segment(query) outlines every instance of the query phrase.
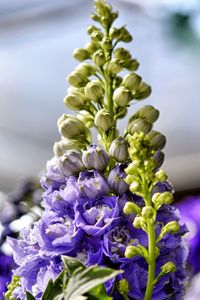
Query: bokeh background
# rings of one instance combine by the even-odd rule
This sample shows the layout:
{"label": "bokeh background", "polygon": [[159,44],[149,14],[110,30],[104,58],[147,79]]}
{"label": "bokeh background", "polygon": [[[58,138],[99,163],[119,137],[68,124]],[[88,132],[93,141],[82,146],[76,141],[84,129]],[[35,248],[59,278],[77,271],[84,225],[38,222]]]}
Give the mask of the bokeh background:
{"label": "bokeh background", "polygon": [[[53,155],[52,148],[54,141],[59,139],[56,124],[57,119],[63,112],[67,113],[62,100],[66,94],[67,86],[65,78],[73,69],[77,63],[72,57],[72,52],[74,48],[83,46],[87,42],[86,26],[91,23],[89,15],[92,10],[92,1],[88,0],[0,0],[0,146],[0,190],[7,192],[11,191],[17,180],[22,177],[36,174],[45,166],[45,162]],[[152,104],[159,108],[161,115],[156,127],[167,136],[166,159],[165,167],[177,191],[194,190],[198,192],[200,185],[200,142],[199,133],[200,129],[199,112],[200,52],[200,1],[168,0],[157,1],[143,0],[111,0],[111,2],[120,13],[119,25],[127,24],[130,31],[134,37],[134,41],[128,47],[141,64],[139,71],[145,81],[152,85],[153,92],[149,100],[145,100],[145,104]],[[121,123],[122,129],[126,124]]]}
{"label": "bokeh background", "polygon": [[[39,216],[40,211],[34,209],[40,204],[41,196],[37,176],[45,166],[47,160],[53,156],[53,144],[59,137],[56,124],[58,117],[63,113],[69,113],[62,100],[65,96],[68,85],[65,77],[73,70],[77,63],[72,57],[73,48],[84,46],[88,40],[86,32],[86,26],[91,24],[90,15],[92,11],[93,0],[0,0],[0,192],[0,234],[3,226],[8,230],[1,236],[0,247],[0,271],[4,270],[7,276],[10,271],[11,267],[1,267],[1,256],[4,263],[6,254],[10,253],[5,246],[6,234],[16,236],[21,227],[20,223],[12,223],[14,219],[22,219],[23,226],[30,223]],[[134,37],[134,41],[127,46],[133,56],[139,60],[140,66],[139,72],[142,76],[144,81],[152,86],[152,94],[150,98],[130,109],[129,116],[142,105],[151,104],[160,110],[160,119],[156,124],[155,129],[165,134],[168,140],[165,150],[166,158],[164,166],[176,191],[175,197],[177,202],[184,199],[179,206],[184,220],[188,225],[190,233],[187,239],[191,248],[190,265],[195,267],[193,274],[200,272],[200,127],[200,0],[110,0],[116,9],[120,11],[119,26],[126,24]],[[189,293],[186,300],[195,300],[200,298],[200,289],[194,294],[195,284],[199,287],[200,275],[191,286],[191,297]],[[16,191],[15,187],[21,178],[35,177],[34,181],[24,180]],[[128,119],[120,123],[121,134]]]}

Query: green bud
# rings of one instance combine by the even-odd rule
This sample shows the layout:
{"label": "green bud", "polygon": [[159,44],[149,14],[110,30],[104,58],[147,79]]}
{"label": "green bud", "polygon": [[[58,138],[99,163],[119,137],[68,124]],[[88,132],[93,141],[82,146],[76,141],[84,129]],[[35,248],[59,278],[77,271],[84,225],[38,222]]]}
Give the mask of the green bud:
{"label": "green bud", "polygon": [[81,107],[83,107],[86,101],[85,95],[80,92],[75,92],[73,93],[69,93],[64,99],[64,103],[68,108],[76,111],[81,109]]}
{"label": "green bud", "polygon": [[119,29],[119,35],[118,39],[126,43],[127,43],[131,42],[133,38],[132,37],[128,30],[124,27],[123,27]]}
{"label": "green bud", "polygon": [[105,131],[106,131],[111,128],[114,124],[114,120],[112,115],[111,114],[108,110],[102,109],[103,110],[99,110],[96,115],[94,120],[94,124],[101,129]]}
{"label": "green bud", "polygon": [[125,170],[126,174],[128,174],[132,175],[137,174],[138,168],[140,164],[140,162],[136,160],[133,161],[133,162],[129,164],[127,168]]}
{"label": "green bud", "polygon": [[91,25],[87,27],[87,33],[91,35],[94,31],[96,31],[101,30],[95,26]]}
{"label": "green bud", "polygon": [[148,97],[151,93],[151,87],[145,83],[143,81],[138,88],[137,92],[135,93],[134,98],[138,100],[142,100]]}
{"label": "green bud", "polygon": [[139,66],[139,62],[135,59],[131,60],[126,63],[125,62],[125,66],[128,70],[132,71],[136,71],[137,70]]}
{"label": "green bud", "polygon": [[123,48],[117,48],[114,52],[114,54],[115,58],[116,58],[123,61],[123,60],[126,61],[131,59],[131,55],[129,51]]}
{"label": "green bud", "polygon": [[62,136],[68,139],[72,138],[77,137],[82,134],[85,134],[87,128],[85,127],[84,123],[79,120],[79,119],[73,116],[65,114],[63,114],[58,120],[57,125],[58,123],[58,129],[59,131]]}
{"label": "green bud", "polygon": [[121,62],[117,59],[113,59],[109,64],[108,67],[108,71],[113,75],[117,74],[122,70],[122,66]]}
{"label": "green bud", "polygon": [[166,137],[159,132],[154,130],[150,131],[152,132],[149,132],[148,136],[150,141],[150,146],[156,149],[163,149],[166,143]]}
{"label": "green bud", "polygon": [[104,37],[102,41],[101,46],[104,50],[109,51],[112,49],[112,42],[110,38],[106,37]]}
{"label": "green bud", "polygon": [[139,248],[136,246],[127,246],[125,252],[124,256],[127,258],[132,258],[138,255],[141,255],[141,251],[140,248]]}
{"label": "green bud", "polygon": [[137,89],[141,82],[142,78],[138,75],[135,73],[131,73],[127,74],[124,78],[122,82],[122,85],[126,87],[126,88],[130,90],[134,90]]}
{"label": "green bud", "polygon": [[156,179],[158,181],[162,182],[167,180],[168,178],[168,177],[165,171],[164,170],[160,170],[155,173]]}
{"label": "green bud", "polygon": [[163,227],[162,231],[162,235],[166,234],[167,233],[173,233],[173,234],[177,233],[180,229],[180,224],[179,226],[178,222],[174,221],[172,221],[168,223]]}
{"label": "green bud", "polygon": [[115,160],[119,162],[123,162],[127,160],[129,156],[128,151],[128,142],[122,137],[118,137],[118,138],[112,141],[109,151],[109,153]]}
{"label": "green bud", "polygon": [[131,175],[127,175],[125,179],[124,179],[127,184],[130,185],[131,185],[132,182],[135,181],[135,176]]}
{"label": "green bud", "polygon": [[127,89],[123,87],[121,87],[117,88],[114,92],[113,97],[114,102],[119,106],[127,106],[130,101],[131,101],[132,97],[132,93]]}
{"label": "green bud", "polygon": [[120,33],[119,31],[120,30],[114,27],[111,27],[110,32],[110,37],[113,39],[117,39],[118,38]]}
{"label": "green bud", "polygon": [[155,220],[156,216],[156,213],[154,209],[152,208],[154,207],[149,206],[145,206],[142,210],[142,216],[146,221],[150,221],[151,224],[153,224]]}
{"label": "green bud", "polygon": [[137,193],[139,191],[140,187],[140,186],[139,182],[135,180],[135,181],[132,182],[129,188],[132,193]]}
{"label": "green bud", "polygon": [[172,262],[168,262],[162,266],[161,269],[161,273],[159,274],[159,278],[162,273],[162,276],[169,273],[174,272],[176,272],[176,267],[174,263]]}
{"label": "green bud", "polygon": [[132,202],[126,202],[126,203],[123,209],[123,212],[127,215],[135,213],[136,214],[140,214],[141,210],[141,208],[139,206]]}
{"label": "green bud", "polygon": [[92,75],[95,74],[96,70],[96,68],[92,65],[88,63],[82,63],[78,65],[75,70],[76,71],[79,73],[80,73],[87,77]]}
{"label": "green bud", "polygon": [[96,52],[99,48],[99,44],[91,41],[92,42],[88,42],[85,46],[85,49],[90,55]]}
{"label": "green bud", "polygon": [[145,106],[136,111],[133,116],[129,119],[129,123],[130,122],[135,119],[137,118],[141,118],[151,123],[153,123],[158,119],[159,115],[159,111],[152,106],[150,105],[145,105]]}
{"label": "green bud", "polygon": [[77,118],[83,122],[87,128],[91,128],[89,127],[93,126],[94,122],[94,116],[87,111],[86,110],[82,110],[77,114]]}
{"label": "green bud", "polygon": [[97,22],[100,22],[100,17],[99,16],[95,14],[91,14],[91,19]]}
{"label": "green bud", "polygon": [[101,81],[95,80],[91,81],[86,85],[84,92],[85,92],[86,99],[87,98],[94,101],[94,102],[98,102],[102,97],[103,95],[103,91],[102,86],[100,82]]}
{"label": "green bud", "polygon": [[132,135],[136,132],[142,132],[146,134],[151,130],[152,126],[152,124],[142,119],[137,119],[133,121],[128,125],[127,132],[131,134]]}
{"label": "green bud", "polygon": [[89,54],[87,50],[80,48],[76,48],[73,53],[73,57],[79,61],[83,61],[89,58]]}
{"label": "green bud", "polygon": [[172,204],[173,202],[173,197],[172,193],[168,192],[163,192],[165,193],[155,193],[152,197],[152,201],[154,204],[155,209],[158,210],[162,205],[167,204]]}
{"label": "green bud", "polygon": [[96,65],[100,67],[104,65],[106,60],[103,50],[99,50],[95,52],[92,58]]}
{"label": "green bud", "polygon": [[91,34],[91,38],[94,42],[98,42],[102,40],[103,38],[103,33],[100,31],[95,31]]}
{"label": "green bud", "polygon": [[73,86],[78,87],[82,86],[86,84],[88,80],[87,77],[82,74],[82,73],[74,71],[74,72],[71,73],[67,78],[68,82]]}
{"label": "green bud", "polygon": [[127,297],[128,300],[129,287],[129,284],[127,280],[125,279],[121,279],[118,284],[118,289],[120,294],[124,296],[125,294]]}

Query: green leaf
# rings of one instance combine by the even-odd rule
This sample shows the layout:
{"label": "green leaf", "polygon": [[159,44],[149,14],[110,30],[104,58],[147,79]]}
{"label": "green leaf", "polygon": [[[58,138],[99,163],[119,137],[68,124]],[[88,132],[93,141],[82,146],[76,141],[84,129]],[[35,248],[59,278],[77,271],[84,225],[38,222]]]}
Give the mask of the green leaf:
{"label": "green leaf", "polygon": [[52,281],[54,280],[50,279],[46,288],[45,291],[42,296],[42,300],[48,300],[53,299],[57,296],[62,292],[63,279],[66,272],[66,270],[63,270],[54,282]]}
{"label": "green leaf", "polygon": [[71,274],[69,275],[73,275],[74,272],[77,272],[77,270],[81,270],[86,269],[86,268],[83,263],[78,260],[75,258],[68,256],[62,256],[62,259],[64,263],[65,267],[68,271]]}
{"label": "green leaf", "polygon": [[106,290],[103,284],[99,285],[91,290],[88,294],[88,300],[112,300],[113,298],[107,295]]}
{"label": "green leaf", "polygon": [[95,266],[91,266],[85,269],[80,270],[80,267],[78,272],[73,273],[72,277],[69,279],[67,287],[65,291],[64,292],[64,300],[84,300],[89,299],[83,295],[87,293],[90,291],[90,290],[107,281],[115,277],[119,274],[123,273],[123,271],[119,271],[107,268],[101,267],[101,268],[96,265]]}
{"label": "green leaf", "polygon": [[35,300],[35,298],[30,292],[26,291],[26,299],[29,300]]}

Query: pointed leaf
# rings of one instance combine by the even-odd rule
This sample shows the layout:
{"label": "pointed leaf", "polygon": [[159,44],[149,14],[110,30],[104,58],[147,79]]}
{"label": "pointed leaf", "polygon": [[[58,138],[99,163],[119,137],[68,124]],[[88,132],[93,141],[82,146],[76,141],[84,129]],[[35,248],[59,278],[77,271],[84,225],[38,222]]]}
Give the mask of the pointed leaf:
{"label": "pointed leaf", "polygon": [[35,298],[30,292],[26,291],[26,299],[29,300],[35,300]]}
{"label": "pointed leaf", "polygon": [[83,263],[79,261],[79,260],[72,257],[66,256],[62,256],[62,259],[67,270],[69,271],[70,275],[71,275],[76,271],[79,269],[81,270],[86,268]]}
{"label": "pointed leaf", "polygon": [[46,288],[45,291],[42,296],[42,300],[46,300],[53,299],[62,292],[62,290],[63,278],[66,271],[64,269],[59,275],[55,281],[54,283],[52,280],[53,279],[50,279]]}
{"label": "pointed leaf", "polygon": [[86,269],[74,274],[69,280],[67,287],[67,288],[64,292],[65,297],[63,298],[66,300],[74,300],[85,299],[79,297],[82,296],[89,291],[100,284],[101,284],[115,277],[119,274],[123,273],[123,271],[119,271],[107,268],[100,268],[97,266],[91,266],[87,268]]}

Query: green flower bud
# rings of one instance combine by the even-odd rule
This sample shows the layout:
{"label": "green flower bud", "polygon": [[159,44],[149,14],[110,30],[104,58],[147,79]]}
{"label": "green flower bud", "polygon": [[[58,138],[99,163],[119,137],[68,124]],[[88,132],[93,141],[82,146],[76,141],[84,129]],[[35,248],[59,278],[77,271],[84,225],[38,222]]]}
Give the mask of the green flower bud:
{"label": "green flower bud", "polygon": [[87,77],[82,74],[82,73],[74,71],[74,72],[71,73],[67,78],[68,82],[73,86],[78,87],[80,87],[86,84],[88,80]]}
{"label": "green flower bud", "polygon": [[100,31],[94,31],[93,33],[92,31],[91,38],[94,42],[98,42],[102,40],[103,38],[103,33]]}
{"label": "green flower bud", "polygon": [[129,185],[131,185],[132,182],[135,181],[135,176],[131,175],[127,175],[126,179],[125,177],[125,182]]}
{"label": "green flower bud", "polygon": [[96,52],[99,48],[99,44],[91,41],[92,42],[88,42],[85,46],[85,49],[90,55]]}
{"label": "green flower bud", "polygon": [[118,39],[126,43],[127,43],[131,42],[133,38],[132,37],[128,30],[124,27],[123,27],[119,29],[119,35]]}
{"label": "green flower bud", "polygon": [[102,41],[101,46],[104,50],[109,51],[112,49],[112,42],[110,38],[106,37],[104,37]]}
{"label": "green flower bud", "polygon": [[119,31],[120,30],[114,27],[111,27],[110,32],[110,37],[113,39],[117,39],[118,38],[120,33]]}
{"label": "green flower bud", "polygon": [[145,106],[136,111],[133,116],[129,119],[129,123],[130,122],[137,118],[141,118],[151,123],[153,123],[158,119],[159,115],[159,111],[152,106],[150,105],[145,105]]}
{"label": "green flower bud", "polygon": [[163,192],[165,193],[155,193],[152,197],[152,201],[154,204],[155,209],[158,210],[162,205],[167,204],[172,204],[173,202],[173,197],[172,193],[168,192]]}
{"label": "green flower bud", "polygon": [[119,137],[116,139],[112,141],[114,142],[112,142],[109,150],[109,154],[118,162],[123,162],[128,159],[129,156],[128,151],[128,143],[123,137]]}
{"label": "green flower bud", "polygon": [[135,181],[132,182],[130,186],[130,188],[129,188],[132,193],[137,193],[139,191],[140,187],[140,186],[139,182],[135,180]]}
{"label": "green flower bud", "polygon": [[83,61],[89,58],[89,54],[87,50],[80,48],[76,48],[73,53],[73,57],[79,61]]}
{"label": "green flower bud", "polygon": [[127,280],[125,279],[121,279],[118,284],[118,289],[120,294],[124,296],[125,294],[127,297],[128,300],[129,287],[129,284]]}
{"label": "green flower bud", "polygon": [[143,219],[140,217],[136,216],[133,222],[133,226],[137,229],[141,229],[145,223]]}
{"label": "green flower bud", "polygon": [[58,142],[55,142],[53,150],[54,150],[54,154],[58,157],[62,156],[67,150],[77,149],[76,150],[84,149],[86,146],[88,144],[80,140],[76,139],[65,139]]}
{"label": "green flower bud", "polygon": [[86,77],[90,76],[94,74],[95,74],[96,70],[95,66],[92,65],[88,63],[82,63],[78,65],[75,70],[76,71],[79,73],[83,74]]}
{"label": "green flower bud", "polygon": [[87,27],[87,33],[91,35],[94,31],[96,31],[101,30],[95,26],[91,25]]}
{"label": "green flower bud", "polygon": [[127,132],[131,134],[132,135],[136,132],[142,132],[146,134],[151,130],[152,126],[152,124],[142,119],[137,119],[133,121],[128,125]]}
{"label": "green flower bud", "polygon": [[97,22],[101,21],[100,20],[100,17],[99,16],[95,14],[91,14],[91,19]]}
{"label": "green flower bud", "polygon": [[75,110],[80,110],[84,105],[86,101],[85,95],[80,92],[75,92],[73,93],[69,93],[64,99],[64,103],[68,108],[77,111]]}
{"label": "green flower bud", "polygon": [[150,146],[156,149],[163,149],[166,143],[166,137],[159,132],[154,130],[150,131],[152,132],[149,132],[148,136],[150,141]]}
{"label": "green flower bud", "polygon": [[98,111],[95,117],[94,122],[96,126],[105,131],[106,131],[111,128],[114,124],[114,120],[113,117],[108,110],[103,109],[99,111]]}
{"label": "green flower bud", "polygon": [[159,277],[172,272],[176,272],[176,267],[174,263],[172,262],[168,262],[162,266],[161,269],[161,274],[160,272]]}
{"label": "green flower bud", "polygon": [[148,97],[151,93],[151,87],[145,83],[143,81],[138,88],[137,92],[135,93],[134,98],[138,100],[142,100]]}
{"label": "green flower bud", "polygon": [[142,78],[138,75],[135,73],[131,73],[127,74],[124,78],[122,82],[122,85],[126,87],[126,88],[130,90],[134,90],[137,89],[141,82]]}
{"label": "green flower bud", "polygon": [[156,216],[156,211],[152,208],[154,207],[149,206],[145,206],[142,210],[142,216],[146,221],[150,221],[151,224],[153,224],[155,220]]}
{"label": "green flower bud", "polygon": [[93,126],[94,120],[94,116],[87,111],[86,110],[82,110],[77,114],[77,118],[83,122],[87,128],[91,128],[89,127]]}
{"label": "green flower bud", "polygon": [[127,106],[130,101],[131,101],[132,97],[132,93],[127,89],[123,87],[121,87],[117,88],[114,92],[113,97],[114,102],[119,106]]}
{"label": "green flower bud", "polygon": [[104,65],[106,60],[103,50],[99,50],[95,52],[92,58],[96,65],[100,67]]}
{"label": "green flower bud", "polygon": [[97,102],[101,99],[103,95],[103,91],[102,86],[100,82],[101,81],[95,80],[91,81],[86,85],[84,92],[85,92],[86,99],[87,98],[96,102]]}
{"label": "green flower bud", "polygon": [[127,246],[125,252],[124,256],[127,258],[132,258],[138,255],[141,255],[141,251],[140,248],[139,248],[136,246]]}
{"label": "green flower bud", "polygon": [[155,162],[156,168],[160,168],[164,161],[164,153],[159,150],[158,150],[156,151],[155,152],[155,153],[153,157],[153,159]]}
{"label": "green flower bud", "polygon": [[123,212],[127,215],[135,213],[136,214],[140,214],[141,210],[141,208],[136,204],[132,202],[127,202],[124,207],[123,210]]}
{"label": "green flower bud", "polygon": [[131,59],[131,55],[129,51],[123,48],[117,48],[114,52],[115,59],[116,58],[120,60],[126,61]]}
{"label": "green flower bud", "polygon": [[139,62],[135,59],[131,60],[126,63],[125,62],[125,66],[128,70],[132,71],[136,71],[137,70],[139,66]]}
{"label": "green flower bud", "polygon": [[165,181],[169,178],[168,177],[165,171],[164,170],[160,170],[155,173],[156,179],[158,181],[163,182],[161,181]]}
{"label": "green flower bud", "polygon": [[138,168],[140,164],[139,160],[137,161],[138,160],[134,160],[133,162],[129,164],[127,168],[125,170],[126,174],[128,174],[132,175],[137,174]]}
{"label": "green flower bud", "polygon": [[113,59],[109,64],[108,67],[108,71],[113,75],[117,74],[122,70],[122,66],[121,62],[117,59]]}
{"label": "green flower bud", "polygon": [[177,233],[180,229],[180,224],[179,226],[178,222],[174,221],[172,221],[168,223],[163,227],[162,231],[162,235],[166,234],[167,233],[173,233],[173,234]]}
{"label": "green flower bud", "polygon": [[85,134],[87,128],[85,126],[83,122],[82,122],[77,118],[73,116],[65,114],[63,114],[58,120],[57,125],[58,123],[58,129],[61,135],[66,138],[68,139],[80,136],[81,134]]}

